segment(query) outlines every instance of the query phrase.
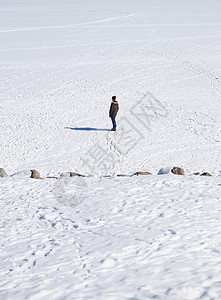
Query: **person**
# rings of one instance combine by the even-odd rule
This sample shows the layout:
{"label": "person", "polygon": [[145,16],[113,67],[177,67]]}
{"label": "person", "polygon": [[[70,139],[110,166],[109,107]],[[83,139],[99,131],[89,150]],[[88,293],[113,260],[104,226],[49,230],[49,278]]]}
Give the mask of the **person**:
{"label": "person", "polygon": [[116,131],[116,116],[119,109],[119,105],[117,100],[116,102],[116,96],[113,96],[112,99],[112,101],[109,112],[109,117],[111,118],[113,126],[112,130],[111,128],[112,131]]}

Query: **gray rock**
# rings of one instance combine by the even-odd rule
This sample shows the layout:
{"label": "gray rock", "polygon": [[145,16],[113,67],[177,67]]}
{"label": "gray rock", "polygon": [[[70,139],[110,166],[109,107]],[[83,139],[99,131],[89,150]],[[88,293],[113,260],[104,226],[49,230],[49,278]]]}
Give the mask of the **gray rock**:
{"label": "gray rock", "polygon": [[174,167],[171,169],[171,173],[178,175],[184,175],[184,170],[182,168],[178,167]]}
{"label": "gray rock", "polygon": [[161,175],[170,174],[171,170],[171,167],[165,167],[161,168],[158,172],[157,175]]}
{"label": "gray rock", "polygon": [[192,174],[194,175],[200,175],[200,172],[196,172],[194,173]]}
{"label": "gray rock", "polygon": [[2,168],[0,168],[0,177],[7,177],[8,176],[4,169]]}

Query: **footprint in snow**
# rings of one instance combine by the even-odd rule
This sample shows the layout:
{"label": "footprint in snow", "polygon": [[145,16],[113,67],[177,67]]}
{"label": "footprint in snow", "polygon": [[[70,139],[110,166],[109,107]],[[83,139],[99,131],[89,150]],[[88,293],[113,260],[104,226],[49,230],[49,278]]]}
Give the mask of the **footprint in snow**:
{"label": "footprint in snow", "polygon": [[110,258],[101,260],[101,263],[104,268],[112,268],[116,266],[118,264],[116,260],[112,259],[108,259]]}

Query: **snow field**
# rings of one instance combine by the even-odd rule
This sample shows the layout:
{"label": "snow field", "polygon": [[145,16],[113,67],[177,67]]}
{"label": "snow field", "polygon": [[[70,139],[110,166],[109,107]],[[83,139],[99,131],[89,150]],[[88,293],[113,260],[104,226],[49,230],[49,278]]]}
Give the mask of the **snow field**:
{"label": "snow field", "polygon": [[[10,176],[0,179],[0,204],[1,208],[0,299],[163,299],[176,300],[221,299],[220,263],[221,235],[220,212],[220,166],[221,152],[220,128],[221,64],[219,55],[221,44],[220,1],[141,1],[56,1],[13,1],[0,3],[0,167],[5,169]],[[63,172],[69,171],[92,175],[82,181],[66,181],[52,179],[36,180],[29,178],[31,169],[37,169],[43,177],[58,176]],[[108,111],[112,94],[119,99],[118,131],[114,134],[106,130],[111,128]],[[185,176],[166,175],[156,176],[159,168],[177,165],[185,169]],[[149,109],[148,91],[160,102],[162,110]],[[138,171],[149,171],[155,175],[121,178],[117,174],[132,174]],[[193,172],[211,172],[213,178],[193,176]],[[143,108],[150,114],[149,118],[139,115]],[[129,144],[125,143],[124,132],[129,132]],[[102,179],[100,175],[112,175]]]}
{"label": "snow field", "polygon": [[32,300],[45,297],[55,299],[72,299],[74,294],[84,298],[113,299],[128,299],[133,297],[139,299],[157,298],[180,299],[218,298],[220,294],[220,239],[219,213],[220,201],[220,178],[201,178],[194,176],[154,175],[141,177],[115,179],[87,178],[87,196],[79,206],[69,208],[56,200],[53,193],[54,180],[39,180],[19,178],[4,179],[3,192],[7,197],[7,201],[1,200],[2,224],[4,224],[1,241],[3,265],[6,273],[2,269],[1,294],[3,299],[24,299],[28,294]]}

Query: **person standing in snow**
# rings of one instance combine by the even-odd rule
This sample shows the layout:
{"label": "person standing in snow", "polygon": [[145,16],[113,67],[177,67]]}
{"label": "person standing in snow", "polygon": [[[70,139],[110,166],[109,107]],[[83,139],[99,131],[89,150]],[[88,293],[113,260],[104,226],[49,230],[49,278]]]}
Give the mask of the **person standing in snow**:
{"label": "person standing in snow", "polygon": [[113,96],[112,99],[112,101],[109,112],[109,116],[111,119],[113,124],[113,128],[110,130],[115,131],[116,131],[116,116],[119,109],[118,101],[116,101],[116,96]]}

